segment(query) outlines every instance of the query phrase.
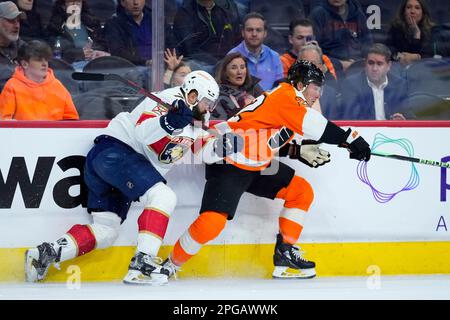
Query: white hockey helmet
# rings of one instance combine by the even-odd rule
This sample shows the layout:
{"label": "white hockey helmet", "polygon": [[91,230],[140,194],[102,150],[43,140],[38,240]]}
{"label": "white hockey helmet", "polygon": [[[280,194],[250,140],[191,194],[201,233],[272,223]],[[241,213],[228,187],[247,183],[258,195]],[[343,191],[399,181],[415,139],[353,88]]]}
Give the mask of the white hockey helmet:
{"label": "white hockey helmet", "polygon": [[[208,105],[208,110],[211,112],[215,108],[217,100],[219,96],[219,87],[217,83],[213,77],[208,73],[204,71],[198,70],[190,73],[186,76],[181,87],[182,90],[185,96],[186,103],[192,108],[193,107],[202,101]],[[198,94],[197,100],[194,104],[190,104],[187,100],[187,96],[192,90],[196,90]]]}

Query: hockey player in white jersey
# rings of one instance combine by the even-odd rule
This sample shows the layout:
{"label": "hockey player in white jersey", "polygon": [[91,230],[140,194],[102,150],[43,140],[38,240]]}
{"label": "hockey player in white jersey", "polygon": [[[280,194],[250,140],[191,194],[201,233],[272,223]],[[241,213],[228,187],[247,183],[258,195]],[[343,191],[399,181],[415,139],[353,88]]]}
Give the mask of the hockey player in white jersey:
{"label": "hockey player in white jersey", "polygon": [[173,104],[170,110],[147,98],[130,113],[126,112],[121,113],[112,120],[103,134],[95,138],[95,144],[86,157],[84,178],[89,190],[88,199],[88,210],[92,215],[93,223],[86,225],[76,224],[59,239],[51,243],[46,242],[25,252],[25,265],[26,281],[33,282],[44,279],[50,266],[85,254],[97,248],[106,248],[112,245],[117,237],[120,225],[126,218],[132,201],[139,201],[145,207],[138,219],[139,232],[136,252],[130,263],[128,272],[124,279],[124,283],[153,284],[161,284],[166,282],[169,271],[161,267],[161,262],[157,256],[165,234],[170,217],[176,205],[176,194],[166,185],[164,176],[174,163],[189,151],[195,140],[208,136],[208,140],[201,144],[203,160],[207,162],[215,162],[225,155],[239,151],[243,144],[235,134],[227,134],[213,138],[201,128],[192,125],[193,120],[202,120],[205,114],[213,109],[219,94],[219,88],[216,82],[207,72],[195,71],[187,75],[182,86],[168,89],[156,94],[164,103]]}

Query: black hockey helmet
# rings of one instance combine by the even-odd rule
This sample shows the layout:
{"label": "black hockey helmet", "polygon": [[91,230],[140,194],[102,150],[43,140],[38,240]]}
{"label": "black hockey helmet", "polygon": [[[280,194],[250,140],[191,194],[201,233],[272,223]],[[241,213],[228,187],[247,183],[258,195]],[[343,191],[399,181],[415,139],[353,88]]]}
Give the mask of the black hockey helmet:
{"label": "black hockey helmet", "polygon": [[298,60],[289,68],[287,76],[287,81],[295,86],[300,82],[305,87],[311,83],[314,83],[322,87],[324,80],[324,74],[317,66],[310,62],[305,60]]}

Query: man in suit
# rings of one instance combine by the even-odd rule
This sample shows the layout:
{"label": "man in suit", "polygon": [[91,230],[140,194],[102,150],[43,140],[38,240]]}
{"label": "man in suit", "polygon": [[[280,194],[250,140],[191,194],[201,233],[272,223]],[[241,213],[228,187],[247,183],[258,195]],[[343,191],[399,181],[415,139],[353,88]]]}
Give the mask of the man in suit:
{"label": "man in suit", "polygon": [[387,46],[377,43],[370,47],[365,56],[365,66],[362,72],[348,77],[342,86],[342,103],[340,115],[339,119],[354,120],[404,120],[408,117],[405,103],[407,96],[407,84],[405,80],[389,73],[391,66],[391,52]]}

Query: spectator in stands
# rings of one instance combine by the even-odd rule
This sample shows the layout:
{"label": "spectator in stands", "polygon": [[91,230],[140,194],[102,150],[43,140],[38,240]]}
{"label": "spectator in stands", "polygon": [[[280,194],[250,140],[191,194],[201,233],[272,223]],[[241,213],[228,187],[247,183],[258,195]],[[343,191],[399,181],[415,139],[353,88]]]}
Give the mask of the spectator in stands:
{"label": "spectator in stands", "polygon": [[391,25],[389,32],[388,44],[394,55],[394,60],[399,61],[402,65],[407,65],[424,57],[431,57],[439,52],[436,51],[437,45],[433,40],[432,33],[433,23],[431,19],[430,12],[428,8],[423,0],[404,0],[400,6],[396,16]]}
{"label": "spectator in stands", "polygon": [[383,44],[375,43],[367,52],[365,60],[365,69],[360,73],[348,77],[342,86],[342,112],[340,115],[340,119],[353,120],[404,120],[410,117],[405,105],[407,96],[407,86],[406,81],[401,78],[389,73],[391,65],[391,52],[389,48]]}
{"label": "spectator in stands", "polygon": [[21,19],[20,24],[20,37],[22,40],[27,41],[34,39],[44,39],[44,31],[41,22],[41,18],[34,5],[35,1],[33,0],[12,0],[22,12],[20,16]]}
{"label": "spectator in stands", "polygon": [[105,35],[109,48],[109,52],[115,56],[119,56],[128,60],[136,65],[144,65],[150,66],[152,59],[152,28],[151,9],[145,6],[145,0],[119,0],[116,15],[106,22],[105,27]]}
{"label": "spectator in stands", "polygon": [[275,82],[276,82],[283,78],[283,69],[279,55],[279,54],[264,44],[264,41],[267,36],[267,25],[264,17],[260,14],[255,12],[251,12],[244,17],[242,34],[243,40],[238,46],[232,49],[229,53],[238,52],[242,54],[247,60],[249,70],[251,75],[260,79],[261,80],[259,84],[263,90],[269,90],[273,88]]}
{"label": "spectator in stands", "polygon": [[317,45],[311,43],[302,47],[299,52],[298,59],[312,62],[316,66],[324,73],[325,77],[325,81],[321,88],[322,92],[320,98],[313,103],[312,108],[320,112],[330,119],[335,119],[337,115],[336,114],[336,110],[340,104],[338,102],[340,97],[336,88],[338,87],[336,79],[328,72],[323,60],[323,54],[321,50]]}
{"label": "spectator in stands", "polygon": [[73,102],[70,94],[60,81],[56,79],[52,71],[48,66],[48,61],[52,55],[52,50],[46,43],[38,40],[32,40],[19,48],[17,58],[19,65],[16,69],[12,77],[6,84],[0,96],[0,117],[4,120],[14,119],[19,120],[55,120],[78,119],[78,114]]}
{"label": "spectator in stands", "polygon": [[9,1],[0,3],[0,90],[1,90],[14,71],[16,65],[15,61],[17,56],[18,47],[24,42],[19,38],[20,28],[20,17],[21,13],[13,2]]}
{"label": "spectator in stands", "polygon": [[164,56],[164,61],[166,62],[167,66],[164,76],[163,82],[164,82],[166,88],[174,87],[179,86],[183,83],[185,76],[192,71],[191,67],[186,63],[182,61],[183,55],[177,57],[176,50],[174,49],[166,49]]}
{"label": "spectator in stands", "polygon": [[324,53],[341,61],[344,71],[355,61],[363,58],[363,50],[372,44],[372,37],[367,27],[366,18],[357,0],[326,0],[321,3],[312,10],[310,17],[315,27],[316,34],[316,38]]}
{"label": "spectator in stands", "polygon": [[[173,30],[175,38],[177,42],[176,46],[177,50],[187,58],[201,61],[206,65],[214,65],[231,49],[239,42],[239,18],[236,4],[231,1],[222,1],[220,2],[212,0],[185,0],[182,5],[177,11],[174,21]],[[229,2],[230,4],[227,9],[222,3]]]}
{"label": "spectator in stands", "polygon": [[85,62],[102,56],[109,55],[106,51],[106,45],[102,33],[100,21],[93,16],[90,11],[86,0],[56,0],[52,9],[52,14],[46,29],[46,35],[50,44],[56,45],[59,40],[62,52],[62,58],[69,63],[73,63],[78,61]]}
{"label": "spectator in stands", "polygon": [[[314,35],[313,26],[312,22],[310,20],[301,18],[303,19],[296,19],[292,21],[289,26],[289,34],[288,38],[289,42],[292,46],[290,50],[286,51],[280,58],[283,66],[283,73],[284,77],[287,77],[287,73],[291,65],[297,60],[299,52],[305,45],[310,44],[319,45]],[[321,69],[327,77],[331,75],[336,81],[339,76],[343,77],[341,64],[339,60],[333,59],[334,63],[327,55],[322,55],[323,67]],[[336,64],[338,71],[335,67]]]}
{"label": "spectator in stands", "polygon": [[221,119],[225,120],[233,116],[250,103],[263,92],[263,91],[258,84],[259,80],[251,75],[247,66],[247,60],[243,55],[238,52],[231,53],[224,57],[216,73],[216,80],[220,88],[220,94],[216,108],[212,111],[211,116],[212,119]]}

